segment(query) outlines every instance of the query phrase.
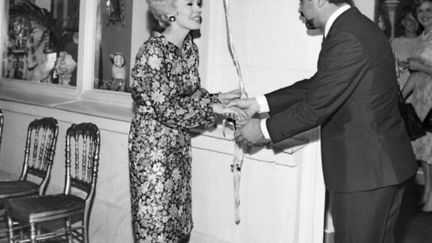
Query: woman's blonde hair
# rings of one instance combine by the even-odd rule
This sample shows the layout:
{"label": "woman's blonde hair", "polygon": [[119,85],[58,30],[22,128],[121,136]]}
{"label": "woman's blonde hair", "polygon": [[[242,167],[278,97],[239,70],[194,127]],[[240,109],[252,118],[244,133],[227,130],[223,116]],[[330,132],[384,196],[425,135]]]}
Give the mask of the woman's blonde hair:
{"label": "woman's blonde hair", "polygon": [[148,4],[150,10],[153,16],[159,23],[160,27],[165,28],[170,25],[169,17],[168,15],[173,13],[176,10],[174,2],[178,0],[146,0]]}

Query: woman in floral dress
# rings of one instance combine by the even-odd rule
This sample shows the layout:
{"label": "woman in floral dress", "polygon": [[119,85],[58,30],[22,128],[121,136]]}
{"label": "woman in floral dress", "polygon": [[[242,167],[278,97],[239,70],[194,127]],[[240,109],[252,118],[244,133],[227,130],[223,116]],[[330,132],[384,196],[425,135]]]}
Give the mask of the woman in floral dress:
{"label": "woman in floral dress", "polygon": [[[419,117],[423,120],[432,107],[432,0],[424,0],[417,8],[417,17],[420,24],[424,27],[424,31],[418,38],[417,44],[413,52],[413,56],[407,62],[406,66],[412,73],[402,91],[403,96],[406,97],[412,92],[410,99]],[[423,211],[432,211],[432,192],[431,187],[432,179],[432,133],[427,133],[427,135],[412,142],[416,158],[421,161],[425,174],[425,189],[422,201],[424,204]]]}
{"label": "woman in floral dress", "polygon": [[[147,0],[151,11],[154,16],[165,29],[162,33],[154,32],[138,51],[132,73],[133,80],[132,89],[132,96],[136,104],[136,111],[132,121],[129,138],[130,179],[132,215],[135,242],[164,242],[175,243],[187,240],[192,228],[191,197],[191,137],[187,129],[199,126],[213,124],[218,114],[235,111],[224,109],[222,103],[240,96],[240,92],[236,90],[222,94],[210,94],[204,89],[200,87],[200,79],[198,73],[198,50],[189,31],[199,29],[201,22],[201,0]],[[241,112],[238,108],[235,112]]]}

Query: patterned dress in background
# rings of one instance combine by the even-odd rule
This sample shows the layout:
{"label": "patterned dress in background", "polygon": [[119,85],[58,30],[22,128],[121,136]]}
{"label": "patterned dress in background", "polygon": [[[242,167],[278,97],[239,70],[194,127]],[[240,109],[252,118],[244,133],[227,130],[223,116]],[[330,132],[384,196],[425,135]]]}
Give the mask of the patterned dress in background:
{"label": "patterned dress in background", "polygon": [[[413,38],[409,38],[402,36],[395,38],[391,40],[391,45],[395,55],[396,60],[399,62],[406,62],[408,58],[412,56],[413,51],[416,47],[417,43],[418,42],[417,37]],[[404,70],[399,72],[398,83],[401,89],[402,89],[410,75],[411,74],[409,70]]]}
{"label": "patterned dress in background", "polygon": [[187,36],[181,49],[169,41],[162,34],[155,32],[143,45],[136,56],[135,65],[132,71],[133,82],[132,87],[132,96],[136,104],[136,112],[132,121],[129,138],[130,179],[132,215],[133,225],[136,242],[166,242],[175,243],[190,234],[192,227],[191,196],[191,138],[187,128],[213,124],[217,116],[209,105],[218,102],[217,96],[209,94],[206,90],[201,88],[198,72],[198,50],[192,39],[191,34]]}
{"label": "patterned dress in background", "polygon": [[[432,106],[432,76],[422,72],[413,72],[409,78],[410,82],[414,82],[415,86],[413,92],[410,97],[410,101],[413,105],[420,119],[423,120]],[[432,32],[426,34],[422,34],[418,37],[416,47],[413,52],[413,58],[419,58],[424,65],[432,66]],[[412,142],[416,159],[432,163],[432,133],[426,133],[428,134]]]}

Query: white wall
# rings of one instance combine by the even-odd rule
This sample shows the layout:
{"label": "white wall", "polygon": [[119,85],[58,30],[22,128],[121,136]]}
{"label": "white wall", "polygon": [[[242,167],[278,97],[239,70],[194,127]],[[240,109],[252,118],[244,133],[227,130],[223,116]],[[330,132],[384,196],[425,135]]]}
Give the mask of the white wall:
{"label": "white wall", "polygon": [[355,4],[359,9],[361,12],[372,20],[374,19],[374,13],[375,5],[374,7],[375,1],[376,0],[354,0]]}
{"label": "white wall", "polygon": [[147,17],[146,12],[148,11],[148,7],[146,1],[140,0],[133,0],[132,11],[133,11],[132,16],[132,27],[131,34],[132,32],[131,45],[131,51],[130,64],[131,62],[130,68],[132,69],[135,62],[135,56],[139,48],[150,35],[147,28],[146,29]]}

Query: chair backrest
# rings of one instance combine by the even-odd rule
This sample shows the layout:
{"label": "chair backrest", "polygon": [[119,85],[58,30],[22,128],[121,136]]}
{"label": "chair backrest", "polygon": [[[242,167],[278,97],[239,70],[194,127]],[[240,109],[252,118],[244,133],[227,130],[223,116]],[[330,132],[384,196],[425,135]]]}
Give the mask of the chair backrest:
{"label": "chair backrest", "polygon": [[88,210],[91,205],[94,198],[95,192],[99,161],[100,141],[100,132],[97,126],[91,123],[82,123],[78,124],[74,124],[69,127],[66,133],[66,155],[66,178],[64,192],[66,194],[73,194],[86,199],[86,210]]}
{"label": "chair backrest", "polygon": [[1,109],[0,111],[0,149],[1,147],[2,137],[4,122],[4,117]]}
{"label": "chair backrest", "polygon": [[50,176],[55,153],[58,135],[58,124],[57,120],[51,117],[46,117],[44,118],[33,120],[28,126],[26,139],[23,168],[21,173],[20,180],[27,180],[30,175],[40,179],[39,188],[39,195],[44,195]]}

